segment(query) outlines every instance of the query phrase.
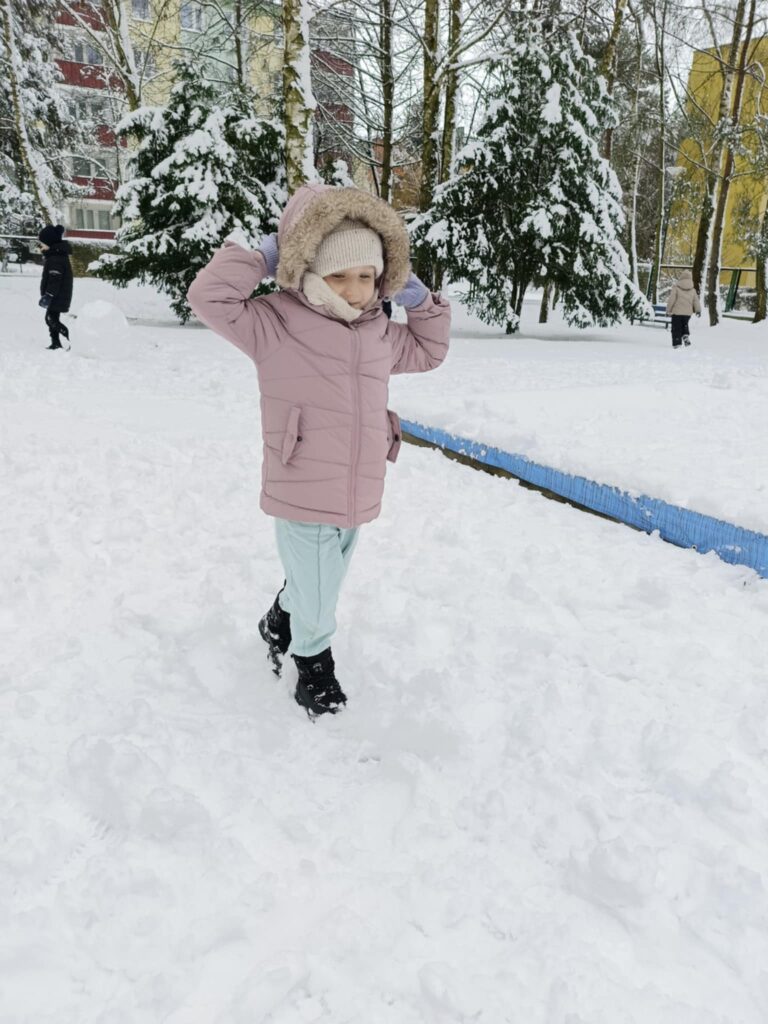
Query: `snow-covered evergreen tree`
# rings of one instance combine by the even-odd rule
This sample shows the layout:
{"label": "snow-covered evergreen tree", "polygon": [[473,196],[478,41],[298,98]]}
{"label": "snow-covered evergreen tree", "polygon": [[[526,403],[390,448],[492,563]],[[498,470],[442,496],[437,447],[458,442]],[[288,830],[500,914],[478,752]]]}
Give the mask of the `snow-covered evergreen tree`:
{"label": "snow-covered evergreen tree", "polygon": [[619,182],[599,148],[610,114],[610,104],[594,61],[583,53],[574,33],[563,33],[554,46],[527,22],[508,59],[496,67],[498,83],[477,138],[457,157],[458,175],[438,189],[432,209],[415,221],[413,228],[414,248],[440,264],[451,279],[469,282],[468,303],[486,320],[504,325],[509,333],[517,329],[523,298],[529,285],[548,283],[557,289],[568,321],[578,326],[605,325],[637,313],[646,301],[630,281],[628,259],[619,239],[624,220]]}
{"label": "snow-covered evergreen tree", "polygon": [[176,80],[166,107],[144,107],[127,115],[118,126],[118,133],[139,140],[130,168],[131,178],[118,191],[112,212],[122,217],[123,225],[117,235],[118,254],[105,254],[89,269],[121,287],[133,280],[153,283],[171,297],[171,306],[183,322],[190,316],[185,294],[195,275],[228,236],[235,231],[245,244],[256,244],[264,232],[273,231],[286,198],[282,138],[278,124],[253,117],[253,98],[241,92],[222,97],[190,63],[176,64]]}
{"label": "snow-covered evergreen tree", "polygon": [[61,76],[53,58],[58,42],[56,19],[56,3],[52,0],[0,0],[0,65],[4,87],[0,91],[0,215],[8,231],[18,230],[16,223],[31,215],[54,223],[61,218],[62,199],[79,191],[68,180],[67,157],[78,148],[78,127],[59,86]]}

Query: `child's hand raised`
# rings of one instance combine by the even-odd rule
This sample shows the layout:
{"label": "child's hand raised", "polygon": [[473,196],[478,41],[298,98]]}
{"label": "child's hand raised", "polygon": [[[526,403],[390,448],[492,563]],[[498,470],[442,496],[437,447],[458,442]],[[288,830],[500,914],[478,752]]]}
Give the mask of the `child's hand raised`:
{"label": "child's hand raised", "polygon": [[429,293],[427,288],[412,271],[404,288],[393,296],[394,301],[405,308],[409,309],[417,307],[423,303]]}

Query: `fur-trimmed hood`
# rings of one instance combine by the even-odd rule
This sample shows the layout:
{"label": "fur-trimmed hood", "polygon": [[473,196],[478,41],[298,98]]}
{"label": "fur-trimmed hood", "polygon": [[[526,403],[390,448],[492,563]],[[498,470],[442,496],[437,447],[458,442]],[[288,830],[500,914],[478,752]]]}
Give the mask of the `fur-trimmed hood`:
{"label": "fur-trimmed hood", "polygon": [[303,275],[313,261],[322,239],[345,219],[362,221],[381,236],[384,253],[384,271],[380,287],[380,295],[389,296],[404,288],[410,272],[408,235],[403,220],[389,204],[357,188],[312,184],[300,187],[288,202],[282,215],[278,229],[279,261],[276,278],[278,285],[283,288],[300,290]]}

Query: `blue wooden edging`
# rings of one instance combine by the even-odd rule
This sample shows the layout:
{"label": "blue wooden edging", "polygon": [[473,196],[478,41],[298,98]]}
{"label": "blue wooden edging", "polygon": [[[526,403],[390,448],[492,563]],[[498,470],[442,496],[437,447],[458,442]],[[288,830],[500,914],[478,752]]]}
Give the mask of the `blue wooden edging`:
{"label": "blue wooden edging", "polygon": [[747,566],[764,578],[768,578],[768,536],[736,526],[727,522],[643,495],[636,497],[615,487],[598,483],[583,477],[571,475],[534,462],[522,455],[515,454],[412,421],[402,420],[402,430],[423,440],[471,458],[492,467],[503,469],[517,477],[591,509],[649,533],[657,531],[664,540],[685,548],[694,548],[701,553],[713,551],[725,562]]}

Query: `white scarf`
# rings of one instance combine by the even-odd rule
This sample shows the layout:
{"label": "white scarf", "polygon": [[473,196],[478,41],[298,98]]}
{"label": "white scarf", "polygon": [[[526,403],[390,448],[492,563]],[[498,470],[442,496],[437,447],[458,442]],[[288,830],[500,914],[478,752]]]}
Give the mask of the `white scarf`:
{"label": "white scarf", "polygon": [[327,307],[331,313],[349,322],[358,318],[366,309],[358,309],[350,305],[343,297],[338,294],[327,284],[323,278],[312,272],[308,271],[303,275],[302,286],[302,291],[309,302],[313,305]]}

